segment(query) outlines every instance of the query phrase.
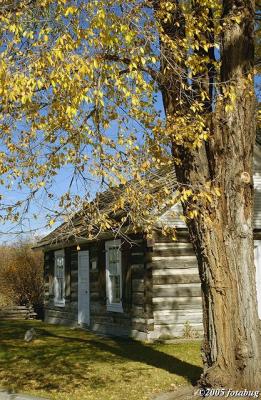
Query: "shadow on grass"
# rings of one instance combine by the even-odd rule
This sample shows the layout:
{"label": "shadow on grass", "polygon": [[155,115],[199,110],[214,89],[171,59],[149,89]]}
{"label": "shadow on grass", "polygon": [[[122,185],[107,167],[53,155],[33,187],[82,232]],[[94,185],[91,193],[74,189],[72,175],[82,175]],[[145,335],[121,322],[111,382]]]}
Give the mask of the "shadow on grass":
{"label": "shadow on grass", "polygon": [[[170,355],[158,350],[152,345],[147,345],[140,342],[121,339],[109,339],[105,338],[101,340],[89,339],[88,338],[84,339],[73,337],[68,338],[60,335],[55,335],[51,334],[50,336],[61,338],[66,341],[81,343],[86,343],[87,341],[96,349],[108,355],[112,354],[122,358],[122,363],[126,359],[145,364],[154,367],[162,369],[170,373],[184,377],[194,385],[202,372],[202,368],[178,359],[174,356]],[[104,361],[111,363],[110,357],[105,357]]]}
{"label": "shadow on grass", "polygon": [[[68,391],[78,387],[83,383],[94,389],[117,384],[120,375],[124,381],[134,385],[136,379],[144,375],[146,379],[156,373],[155,368],[157,368],[182,377],[193,384],[197,381],[202,371],[200,367],[181,360],[168,352],[175,353],[175,348],[182,345],[169,346],[144,344],[140,342],[128,340],[103,338],[87,331],[73,330],[64,327],[44,325],[40,323],[20,321],[10,322],[0,321],[0,377],[4,386],[19,390],[29,386],[39,390]],[[23,340],[24,332],[32,326],[36,327],[38,338],[34,342],[26,344]],[[138,364],[128,365],[129,360]],[[185,351],[189,351],[188,344]]]}

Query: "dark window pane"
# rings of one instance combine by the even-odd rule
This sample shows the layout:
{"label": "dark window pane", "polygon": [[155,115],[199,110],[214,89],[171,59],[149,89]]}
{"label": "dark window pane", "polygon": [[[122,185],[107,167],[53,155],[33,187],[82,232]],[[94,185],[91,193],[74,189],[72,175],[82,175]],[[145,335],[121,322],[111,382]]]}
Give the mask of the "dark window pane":
{"label": "dark window pane", "polygon": [[112,295],[112,303],[120,303],[120,276],[118,275],[114,276],[110,276],[111,283]]}

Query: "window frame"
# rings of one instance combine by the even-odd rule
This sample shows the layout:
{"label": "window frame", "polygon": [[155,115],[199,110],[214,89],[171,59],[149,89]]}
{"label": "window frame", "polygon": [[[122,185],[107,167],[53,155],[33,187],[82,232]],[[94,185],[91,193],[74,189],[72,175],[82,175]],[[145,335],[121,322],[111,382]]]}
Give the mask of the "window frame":
{"label": "window frame", "polygon": [[[123,312],[122,299],[122,257],[121,244],[121,240],[119,239],[117,240],[110,240],[105,242],[106,265],[106,299],[107,311],[119,312]],[[110,299],[112,298],[111,281],[109,277],[109,249],[112,248],[117,248],[120,254],[119,260],[119,264],[120,288],[120,302],[118,303],[112,303]]]}
{"label": "window frame", "polygon": [[[54,258],[54,301],[54,305],[60,307],[64,307],[65,305],[65,253],[64,249],[59,250],[55,251]],[[59,299],[57,298],[56,281],[58,285],[57,274],[57,258],[59,257],[63,257],[63,299]]]}

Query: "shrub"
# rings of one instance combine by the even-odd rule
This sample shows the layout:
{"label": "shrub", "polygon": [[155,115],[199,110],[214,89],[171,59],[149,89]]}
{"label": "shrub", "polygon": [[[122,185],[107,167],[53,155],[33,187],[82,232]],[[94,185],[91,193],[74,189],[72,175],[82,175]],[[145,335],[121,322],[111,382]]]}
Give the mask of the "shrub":
{"label": "shrub", "polygon": [[34,251],[31,249],[32,243],[21,242],[20,244],[9,246],[0,246],[0,291],[2,300],[0,300],[3,304],[2,305],[10,304],[23,305],[31,305],[36,309],[41,308],[43,304],[44,292],[43,265],[43,257],[41,251]]}

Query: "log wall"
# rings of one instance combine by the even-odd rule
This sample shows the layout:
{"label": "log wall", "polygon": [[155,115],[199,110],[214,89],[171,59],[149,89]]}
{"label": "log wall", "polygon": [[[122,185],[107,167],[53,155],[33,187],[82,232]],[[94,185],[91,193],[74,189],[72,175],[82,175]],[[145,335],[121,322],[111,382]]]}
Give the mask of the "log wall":
{"label": "log wall", "polygon": [[[202,306],[200,282],[198,272],[197,261],[192,246],[189,242],[187,231],[179,231],[177,243],[158,234],[154,235],[153,242],[145,241],[141,235],[133,237],[133,244],[124,244],[122,248],[123,298],[123,313],[107,311],[106,302],[105,257],[105,241],[101,240],[90,244],[81,246],[81,250],[89,250],[90,266],[90,328],[100,333],[119,336],[131,336],[138,339],[145,340],[166,339],[183,336],[188,337],[201,336],[203,332],[202,319]],[[75,246],[65,249],[66,259],[66,296],[65,307],[55,307],[53,301],[54,297],[53,288],[54,260],[54,251],[45,252],[45,318],[46,322],[78,325],[78,252]],[[255,239],[261,239],[261,231],[255,231]]]}
{"label": "log wall", "polygon": [[14,306],[10,306],[2,307],[0,309],[0,320],[28,320],[35,319],[38,315],[34,312],[33,307],[24,306],[20,306],[12,305]]}
{"label": "log wall", "polygon": [[[145,278],[146,272],[145,256],[146,252],[145,243],[142,238],[136,235],[132,238],[131,243],[123,243],[122,250],[123,304],[123,313],[107,311],[106,301],[105,256],[105,241],[101,240],[86,245],[82,245],[80,251],[88,250],[90,262],[90,329],[107,335],[126,336],[130,336],[141,339],[147,340],[147,331],[149,323],[147,305],[145,311],[145,293],[148,293],[148,288],[145,290],[145,280],[148,285],[149,275]],[[51,323],[74,325],[78,325],[78,252],[76,247],[65,248],[65,307],[58,307],[54,305],[53,281],[54,271],[54,251],[49,251],[45,253],[45,321]]]}
{"label": "log wall", "polygon": [[198,271],[197,262],[192,245],[189,243],[187,234],[184,231],[184,234],[180,234],[176,243],[164,237],[155,234],[154,241],[150,248],[150,257],[152,269],[153,301],[153,310],[154,330],[150,335],[152,339],[166,339],[183,336],[186,337],[194,337],[201,336],[203,332],[202,317],[202,306],[200,281]]}
{"label": "log wall", "polygon": [[[131,238],[131,243],[124,243],[122,246],[122,276],[123,296],[122,298],[123,312],[112,312],[107,310],[106,301],[105,261],[105,241],[96,242],[92,247],[90,259],[92,265],[92,254],[94,254],[93,260],[97,260],[97,270],[90,270],[91,311],[91,323],[90,328],[93,330],[103,334],[126,337],[130,336],[141,339],[146,339],[146,321],[144,309],[144,270],[145,250],[143,238],[136,236]],[[99,254],[99,258],[95,258],[95,254]]]}

